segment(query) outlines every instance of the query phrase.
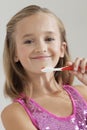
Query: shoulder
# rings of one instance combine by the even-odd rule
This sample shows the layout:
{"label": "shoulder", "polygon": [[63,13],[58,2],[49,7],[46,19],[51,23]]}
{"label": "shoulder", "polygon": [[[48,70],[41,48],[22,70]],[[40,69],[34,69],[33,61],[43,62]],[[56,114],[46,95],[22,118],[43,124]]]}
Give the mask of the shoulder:
{"label": "shoulder", "polygon": [[35,130],[37,129],[33,126],[33,125],[29,117],[23,107],[18,103],[13,103],[9,105],[2,111],[1,116],[2,121],[4,126],[6,129],[7,130],[20,130],[18,129],[25,130],[32,130],[30,129]]}
{"label": "shoulder", "polygon": [[83,98],[87,101],[87,86],[81,85],[75,85],[74,88],[80,93]]}

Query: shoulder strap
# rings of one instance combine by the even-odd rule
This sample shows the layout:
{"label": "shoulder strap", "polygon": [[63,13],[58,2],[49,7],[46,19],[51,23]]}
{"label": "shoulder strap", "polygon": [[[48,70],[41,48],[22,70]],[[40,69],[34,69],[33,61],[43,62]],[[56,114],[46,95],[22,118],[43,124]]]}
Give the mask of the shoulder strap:
{"label": "shoulder strap", "polygon": [[30,118],[33,124],[36,128],[38,128],[37,124],[35,120],[32,116],[31,112],[30,112],[28,107],[24,100],[25,99],[19,98],[17,99],[15,99],[14,102],[17,102],[22,105],[22,106],[25,110]]}
{"label": "shoulder strap", "polygon": [[64,85],[64,89],[69,93],[70,93],[71,97],[75,100],[79,101],[79,103],[81,103],[85,105],[87,108],[87,103],[85,99],[83,97],[78,90],[73,87],[69,85]]}

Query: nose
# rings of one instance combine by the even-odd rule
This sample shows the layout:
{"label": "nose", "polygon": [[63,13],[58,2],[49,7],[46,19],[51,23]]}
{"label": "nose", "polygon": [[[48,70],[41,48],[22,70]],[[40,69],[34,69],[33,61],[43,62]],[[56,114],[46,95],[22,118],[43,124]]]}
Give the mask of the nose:
{"label": "nose", "polygon": [[35,50],[36,52],[40,53],[47,52],[47,43],[46,45],[45,41],[40,40],[36,43]]}

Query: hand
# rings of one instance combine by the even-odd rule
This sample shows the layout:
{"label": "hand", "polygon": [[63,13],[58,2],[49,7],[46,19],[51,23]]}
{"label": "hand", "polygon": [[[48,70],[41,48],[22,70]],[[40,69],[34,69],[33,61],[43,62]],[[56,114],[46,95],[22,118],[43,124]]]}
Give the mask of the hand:
{"label": "hand", "polygon": [[[73,64],[74,68],[73,72],[72,70],[71,73],[73,74],[83,83],[86,85],[87,85],[87,72],[86,68],[87,64],[87,59],[83,58],[76,58],[74,62],[74,63],[69,62],[68,65],[69,65]],[[80,66],[80,70],[78,70],[79,68]]]}

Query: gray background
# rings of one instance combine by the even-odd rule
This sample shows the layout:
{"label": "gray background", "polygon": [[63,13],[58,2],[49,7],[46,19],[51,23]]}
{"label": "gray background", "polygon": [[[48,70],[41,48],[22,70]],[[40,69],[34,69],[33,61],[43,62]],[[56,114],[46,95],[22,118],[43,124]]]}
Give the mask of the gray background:
{"label": "gray background", "polygon": [[[60,17],[64,24],[67,32],[67,36],[68,42],[69,45],[72,58],[73,61],[76,57],[86,57],[87,53],[86,51],[87,49],[87,0],[0,0],[0,114],[2,110],[2,109],[11,102],[10,99],[5,98],[3,94],[3,90],[4,80],[5,79],[4,74],[2,61],[3,47],[5,34],[6,24],[15,13],[24,7],[29,5],[32,4],[36,4],[41,6],[46,7],[53,11],[58,17]],[[1,119],[0,121],[0,130],[4,130],[3,125],[2,127]],[[79,83],[77,79],[75,79],[75,84]]]}

